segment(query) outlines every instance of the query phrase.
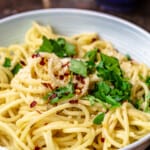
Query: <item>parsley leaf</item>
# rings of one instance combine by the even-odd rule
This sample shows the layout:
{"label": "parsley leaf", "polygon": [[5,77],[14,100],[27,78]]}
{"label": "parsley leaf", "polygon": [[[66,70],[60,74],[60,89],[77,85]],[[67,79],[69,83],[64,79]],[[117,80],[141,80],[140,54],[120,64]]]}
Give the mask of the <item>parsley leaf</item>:
{"label": "parsley leaf", "polygon": [[3,66],[8,68],[11,67],[11,59],[7,57],[6,56]]}
{"label": "parsley leaf", "polygon": [[88,96],[83,97],[83,99],[88,100],[90,102],[91,106],[95,104],[96,100],[95,102],[95,97],[91,95],[86,95]]}
{"label": "parsley leaf", "polygon": [[38,51],[39,52],[46,52],[51,53],[53,50],[53,43],[52,42],[53,40],[50,42],[49,38],[48,40],[44,35],[42,41],[43,39],[43,42]]}
{"label": "parsley leaf", "polygon": [[113,98],[109,95],[105,97],[105,99],[107,103],[112,105],[112,107],[117,107],[121,106],[119,102],[118,102]]}
{"label": "parsley leaf", "polygon": [[18,72],[22,67],[18,62],[13,69],[12,72],[15,76],[16,72],[17,74]]}
{"label": "parsley leaf", "polygon": [[86,59],[88,59],[88,61],[95,62],[97,59],[97,53],[98,49],[96,48],[92,50],[87,52],[84,57]]}
{"label": "parsley leaf", "polygon": [[106,103],[105,103],[101,100],[100,99],[95,97],[96,96],[90,95],[86,95],[88,96],[83,97],[83,99],[88,100],[89,100],[90,104],[92,105],[96,104],[94,103],[97,102],[101,104],[104,108],[108,108],[107,107]]}
{"label": "parsley leaf", "polygon": [[104,119],[105,115],[106,114],[102,112],[102,113],[99,114],[94,118],[93,123],[98,125],[101,124]]}
{"label": "parsley leaf", "polygon": [[103,82],[99,82],[95,84],[95,88],[93,90],[93,95],[98,98],[103,99],[101,100],[105,101],[105,96],[109,94],[110,90],[110,86],[104,82],[102,81]]}
{"label": "parsley leaf", "polygon": [[142,99],[138,99],[137,101],[136,99],[134,106],[136,107],[134,108],[141,109],[141,105],[142,105],[144,101]]}
{"label": "parsley leaf", "polygon": [[[115,77],[114,75],[115,75],[120,76],[122,75],[122,71],[121,71],[119,63],[117,58],[109,56],[106,55],[101,53],[101,61],[97,67],[98,75],[99,76],[103,78],[104,80],[108,80],[113,81]],[[113,76],[112,73],[114,74]]]}
{"label": "parsley leaf", "polygon": [[150,77],[149,75],[146,79],[145,83],[149,86],[150,86]]}
{"label": "parsley leaf", "polygon": [[114,99],[111,95],[112,89],[111,88],[106,82],[102,81],[100,82],[99,82],[95,84],[95,88],[93,90],[92,95],[93,95],[97,98],[102,100],[104,102],[110,104],[114,107],[120,106],[120,103],[115,100],[117,99]]}
{"label": "parsley leaf", "polygon": [[146,112],[150,112],[150,91],[145,97],[145,106],[144,111]]}
{"label": "parsley leaf", "polygon": [[[105,89],[105,100],[106,101],[112,104],[112,105],[115,104],[112,100],[118,101],[119,102],[123,100],[129,99],[131,92],[131,88],[132,86],[123,76],[122,70],[121,70],[118,59],[114,57],[108,56],[104,54],[101,53],[101,62],[98,64],[97,68],[98,76],[102,78],[105,82],[109,83],[110,84],[106,86],[106,84],[102,83],[101,88]],[[109,92],[107,92],[106,87],[107,87],[108,90],[109,85],[111,87]],[[98,92],[100,91],[98,89],[97,93],[100,93]],[[104,95],[104,93],[103,92],[100,92],[101,93]],[[116,104],[118,105],[117,102]],[[102,94],[101,95],[102,98]]]}
{"label": "parsley leaf", "polygon": [[66,100],[73,97],[74,95],[74,87],[73,83],[70,82],[67,86],[64,87],[60,87],[51,92],[44,96],[44,99],[49,100],[51,104],[54,104],[59,102],[60,101]]}
{"label": "parsley leaf", "polygon": [[72,72],[80,75],[84,77],[88,76],[87,75],[87,68],[86,63],[80,60],[78,60],[72,59],[70,62],[70,71],[72,71]]}
{"label": "parsley leaf", "polygon": [[97,59],[97,54],[98,48],[97,50],[96,48],[92,50],[87,52],[84,57],[84,58],[88,60],[86,62],[88,73],[93,73],[95,70],[95,62]]}
{"label": "parsley leaf", "polygon": [[75,46],[72,44],[68,42],[63,38],[59,38],[55,40],[53,39],[47,39],[44,35],[43,40],[43,42],[38,51],[39,52],[43,52],[54,53],[59,57],[69,57],[75,55],[76,51],[75,50]]}

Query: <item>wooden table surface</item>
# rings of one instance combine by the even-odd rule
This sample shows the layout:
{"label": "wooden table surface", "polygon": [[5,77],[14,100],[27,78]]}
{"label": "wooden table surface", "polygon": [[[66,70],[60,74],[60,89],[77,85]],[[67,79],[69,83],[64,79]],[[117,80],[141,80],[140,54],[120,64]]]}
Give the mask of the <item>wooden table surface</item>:
{"label": "wooden table surface", "polygon": [[[150,32],[150,0],[138,0],[139,2],[135,9],[131,12],[127,13],[120,13],[110,12],[106,11],[101,8],[96,4],[95,0],[51,0],[50,8],[77,8],[84,9],[93,10],[106,13],[115,15],[125,19],[138,25],[143,28],[149,32]],[[42,2],[42,0],[0,0],[0,18],[1,18],[14,14],[21,12],[38,9],[44,9],[45,7]],[[150,146],[149,148],[146,150],[150,150]]]}
{"label": "wooden table surface", "polygon": [[[73,8],[88,9],[103,12],[115,15],[130,21],[140,26],[146,30],[150,32],[150,0],[138,0],[139,2],[135,10],[129,13],[117,13],[105,11],[100,8],[99,7],[96,3],[95,0],[51,0],[51,4],[50,7],[53,8]],[[43,9],[44,7],[42,0],[0,0],[0,18],[21,12],[28,11],[28,10]],[[47,1],[49,0],[44,0]]]}

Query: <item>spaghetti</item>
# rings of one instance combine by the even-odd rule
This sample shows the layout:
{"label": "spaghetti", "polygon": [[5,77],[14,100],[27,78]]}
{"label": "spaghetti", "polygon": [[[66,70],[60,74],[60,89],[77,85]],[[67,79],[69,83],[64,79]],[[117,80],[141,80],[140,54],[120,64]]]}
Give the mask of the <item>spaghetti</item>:
{"label": "spaghetti", "polygon": [[[150,75],[150,70],[146,65],[138,63],[122,55],[115,50],[110,43],[100,39],[96,33],[90,33],[80,34],[70,37],[66,37],[54,34],[49,26],[44,26],[34,23],[32,28],[26,34],[24,44],[17,44],[0,48],[0,72],[1,76],[0,81],[0,146],[5,147],[10,150],[89,150],[110,150],[122,148],[150,133],[150,123],[149,104],[150,94],[149,86],[145,81]],[[93,90],[95,83],[103,83],[103,87],[112,91],[107,98],[114,92],[115,85],[110,85],[111,81],[107,84],[100,71],[98,76],[96,69],[90,68],[87,70],[87,65],[92,64],[92,66],[97,65],[102,61],[102,56],[106,59],[110,59],[114,62],[119,62],[121,72],[117,71],[120,76],[120,81],[127,85],[131,88],[131,94],[127,95],[128,99],[124,98],[120,101],[114,102],[103,101],[103,97],[101,98],[88,94]],[[45,40],[50,39],[55,47],[51,53],[38,50],[41,48],[45,36]],[[85,55],[95,48],[96,58],[93,63],[85,58]],[[56,40],[64,51],[63,55],[54,50],[58,47],[55,42]],[[104,71],[110,68],[99,68]],[[77,63],[80,68],[75,67]],[[119,67],[117,64],[112,67]],[[61,57],[67,55],[71,57]],[[60,42],[56,39],[61,38]],[[75,48],[75,54],[72,50]],[[8,59],[11,66],[8,65]],[[101,52],[103,55],[100,57]],[[129,86],[131,83],[132,87]]]}

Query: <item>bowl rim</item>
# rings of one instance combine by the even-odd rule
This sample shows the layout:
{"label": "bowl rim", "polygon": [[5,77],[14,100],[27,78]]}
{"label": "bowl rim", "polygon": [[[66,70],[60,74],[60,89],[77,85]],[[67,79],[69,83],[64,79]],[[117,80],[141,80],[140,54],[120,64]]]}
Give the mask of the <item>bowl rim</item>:
{"label": "bowl rim", "polygon": [[[99,17],[118,22],[127,26],[131,28],[136,30],[141,33],[145,36],[150,39],[150,33],[141,27],[131,22],[116,16],[113,16],[115,15],[105,13],[92,10],[85,10],[74,8],[53,8],[49,9],[40,9],[29,11],[27,11],[16,14],[11,15],[0,19],[0,24],[7,23],[9,21],[26,17],[31,16],[33,16],[39,14],[44,14],[49,13],[51,14],[60,13],[64,12],[63,13],[75,14],[79,15],[80,14],[94,16]],[[123,148],[119,149],[121,150],[125,150],[132,149],[143,144],[147,141],[150,140],[150,133],[145,136],[137,141],[128,145]]]}
{"label": "bowl rim", "polygon": [[107,19],[115,21],[123,24],[135,29],[140,32],[141,32],[146,35],[149,39],[150,37],[150,33],[146,30],[132,22],[128,21],[117,16],[115,16],[111,14],[106,13],[93,10],[84,10],[76,8],[51,8],[49,9],[40,9],[27,11],[16,14],[15,14],[8,16],[5,17],[0,19],[0,24],[11,20],[22,18],[33,15],[39,14],[52,13],[50,14],[61,13],[68,13],[81,14],[95,16],[103,18],[107,18]]}

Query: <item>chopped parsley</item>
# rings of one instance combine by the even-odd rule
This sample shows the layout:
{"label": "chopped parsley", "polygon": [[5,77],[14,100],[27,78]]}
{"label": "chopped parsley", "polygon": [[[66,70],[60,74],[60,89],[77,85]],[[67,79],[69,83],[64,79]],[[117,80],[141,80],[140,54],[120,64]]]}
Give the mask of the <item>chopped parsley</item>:
{"label": "chopped parsley", "polygon": [[141,105],[142,105],[144,101],[142,99],[138,99],[137,101],[136,99],[134,106],[136,107],[134,108],[141,109]]}
{"label": "chopped parsley", "polygon": [[146,79],[145,83],[149,86],[150,86],[150,77],[149,75]]}
{"label": "chopped parsley", "polygon": [[108,108],[107,107],[106,103],[101,100],[100,99],[95,97],[96,96],[90,95],[86,95],[88,96],[83,97],[83,99],[88,100],[90,102],[91,106],[95,104],[96,102],[101,104],[104,108]]}
{"label": "chopped parsley", "polygon": [[[133,104],[135,107],[136,108],[140,110],[144,110],[146,112],[150,113],[150,91],[147,95],[143,95],[145,96],[140,99],[136,100]],[[131,103],[132,103],[132,102],[131,101]]]}
{"label": "chopped parsley", "polygon": [[68,42],[63,38],[59,38],[55,40],[53,39],[47,39],[44,35],[43,40],[43,42],[38,51],[36,52],[43,52],[54,53],[59,57],[70,57],[76,54],[75,47],[74,45]]}
{"label": "chopped parsley", "polygon": [[96,48],[92,50],[87,52],[84,57],[86,59],[91,62],[95,62],[97,59],[97,54],[98,48],[97,50]]}
{"label": "chopped parsley", "polygon": [[145,97],[145,104],[144,111],[146,112],[150,112],[150,91]]}
{"label": "chopped parsley", "polygon": [[86,53],[84,57],[85,60],[86,58],[86,61],[77,60],[73,59],[70,61],[71,65],[70,66],[70,71],[72,71],[72,72],[82,76],[85,77],[89,74],[94,72],[95,68],[95,62],[97,59],[97,49],[93,49],[95,50],[92,50]]}
{"label": "chopped parsley", "polygon": [[7,68],[11,67],[11,59],[7,57],[6,56],[3,66]]}
{"label": "chopped parsley", "polygon": [[14,75],[19,72],[19,71],[22,67],[22,65],[18,63],[17,63],[13,69],[12,68],[12,72]]}
{"label": "chopped parsley", "polygon": [[115,82],[116,79],[115,75],[117,75],[117,77],[120,76],[118,77],[122,76],[122,72],[120,67],[118,59],[114,57],[108,56],[104,54],[101,53],[100,55],[101,57],[101,61],[98,65],[97,67],[98,75],[98,76],[104,78],[102,79],[107,80]]}
{"label": "chopped parsley", "polygon": [[98,76],[102,78],[103,80],[103,82],[101,83],[97,83],[95,88],[94,91],[95,91],[94,94],[95,96],[100,98],[103,100],[104,100],[110,104],[114,105],[118,105],[119,106],[118,102],[129,99],[131,93],[131,89],[132,85],[129,83],[127,79],[123,77],[123,74],[119,64],[119,62],[117,58],[109,56],[106,55],[101,53],[101,61],[98,65],[97,68]]}
{"label": "chopped parsley", "polygon": [[70,62],[70,69],[69,67],[70,71],[72,71],[74,73],[82,76],[85,77],[87,76],[87,68],[86,63],[80,60],[78,60],[72,59]]}
{"label": "chopped parsley", "polygon": [[97,50],[96,48],[92,50],[87,52],[84,57],[87,61],[86,60],[87,70],[89,74],[94,72],[95,70],[95,65],[96,67],[95,63],[97,60],[97,54],[98,48]]}
{"label": "chopped parsley", "polygon": [[101,124],[104,119],[105,115],[106,114],[102,112],[102,113],[99,114],[94,118],[93,123],[98,125]]}
{"label": "chopped parsley", "polygon": [[74,95],[74,87],[73,83],[69,82],[71,83],[68,83],[68,85],[64,87],[61,87],[57,88],[53,91],[44,96],[44,99],[49,100],[51,104],[54,104],[64,100],[66,100],[73,97]]}
{"label": "chopped parsley", "polygon": [[[17,72],[18,74],[18,72],[22,67],[22,65],[18,63],[17,63],[11,71],[13,74],[14,76]],[[7,68],[11,67],[11,59],[7,57],[6,56],[3,66]]]}
{"label": "chopped parsley", "polygon": [[[114,98],[111,94],[112,90],[110,86],[105,82],[103,81],[101,81],[95,84],[95,88],[94,88],[92,93],[91,94],[95,96],[97,98],[104,102],[109,104],[113,107],[117,107],[120,106],[119,100],[118,102],[117,99]],[[116,97],[118,96],[116,95],[115,95]]]}

